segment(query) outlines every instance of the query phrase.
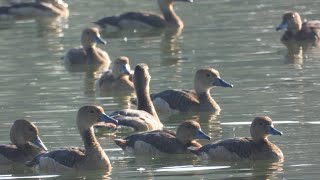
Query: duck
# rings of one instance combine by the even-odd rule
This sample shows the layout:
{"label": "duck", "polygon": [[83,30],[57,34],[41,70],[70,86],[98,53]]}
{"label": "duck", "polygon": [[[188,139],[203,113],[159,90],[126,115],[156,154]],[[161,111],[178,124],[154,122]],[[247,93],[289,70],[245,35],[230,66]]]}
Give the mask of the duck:
{"label": "duck", "polygon": [[138,104],[137,109],[126,109],[114,111],[110,116],[118,120],[118,125],[132,128],[136,131],[143,131],[160,130],[164,127],[160,120],[154,107],[149,95],[149,85],[151,77],[149,73],[149,68],[147,64],[141,63],[136,66],[134,70],[133,78],[133,82],[137,99]]}
{"label": "duck", "polygon": [[0,14],[3,15],[11,15],[15,17],[25,18],[32,17],[55,17],[59,16],[68,17],[69,15],[68,4],[66,3],[62,0],[36,0],[35,2],[19,3],[14,3],[8,6],[6,6],[0,7]]}
{"label": "duck", "polygon": [[110,161],[108,157],[100,145],[96,138],[92,127],[100,123],[110,123],[117,124],[117,120],[116,120],[105,114],[104,110],[101,106],[93,105],[87,105],[82,107],[78,110],[76,122],[80,134],[84,144],[84,148],[80,148],[76,147],[59,149],[55,150],[45,153],[39,155],[32,160],[25,163],[26,165],[30,167],[34,166],[39,167],[40,170],[55,171],[83,170],[105,170],[106,172],[110,172],[112,168]]}
{"label": "duck", "polygon": [[6,144],[0,145],[0,165],[7,165],[13,163],[23,163],[26,161],[31,160],[39,154],[47,151],[46,147],[43,143],[39,136],[39,131],[35,124],[34,124],[28,120],[24,119],[15,120],[10,130],[10,139],[13,144]]}
{"label": "duck", "polygon": [[64,61],[66,66],[81,65],[88,65],[97,66],[102,65],[107,67],[104,68],[108,68],[111,62],[108,53],[104,51],[96,46],[98,44],[106,44],[106,41],[101,38],[100,36],[99,29],[95,27],[89,27],[91,28],[87,28],[82,31],[81,42],[82,46],[78,48],[73,48],[67,51],[64,57]]}
{"label": "duck", "polygon": [[193,2],[193,0],[157,0],[159,8],[162,13],[162,15],[152,13],[142,12],[128,12],[117,16],[105,17],[95,22],[94,23],[107,30],[109,29],[114,30],[136,29],[165,28],[183,28],[184,24],[180,18],[175,12],[173,6],[175,1],[186,2]]}
{"label": "duck", "polygon": [[130,69],[129,58],[125,56],[119,56],[114,62],[112,70],[111,70],[104,72],[102,76],[98,79],[97,84],[100,91],[100,92],[105,91],[107,92],[112,91],[124,91],[133,92],[134,90],[134,86],[132,80],[132,75],[130,71]]}
{"label": "duck", "polygon": [[196,71],[194,82],[194,90],[167,90],[157,93],[151,94],[151,98],[156,109],[157,113],[186,112],[194,111],[211,112],[220,112],[221,108],[211,96],[210,91],[214,86],[227,87],[233,88],[233,85],[225,81],[221,78],[219,73],[216,69],[212,68],[203,68]]}
{"label": "duck", "polygon": [[275,29],[278,31],[283,29],[287,29],[286,30],[281,39],[283,42],[294,41],[300,42],[301,41],[314,42],[319,41],[320,37],[320,21],[316,20],[302,22],[300,15],[298,12],[288,12],[283,15],[283,16],[281,24]]}
{"label": "duck", "polygon": [[211,137],[207,135],[202,131],[199,123],[195,121],[191,120],[187,120],[179,125],[176,131],[176,133],[165,129],[146,132],[137,133],[129,136],[123,139],[114,139],[115,143],[120,147],[127,153],[132,153],[138,155],[147,155],[156,156],[168,154],[181,154],[188,153],[188,147],[193,147],[200,148],[201,144],[194,140],[197,139],[206,139],[210,141]]}
{"label": "duck", "polygon": [[228,161],[251,160],[263,160],[282,161],[284,158],[282,151],[274,144],[267,139],[269,135],[280,135],[284,134],[279,130],[275,129],[271,118],[267,116],[259,116],[252,121],[250,129],[251,137],[237,138],[228,139],[222,140],[205,145],[200,148],[194,148],[192,147],[188,149],[193,153],[204,159],[216,160],[221,161]]}

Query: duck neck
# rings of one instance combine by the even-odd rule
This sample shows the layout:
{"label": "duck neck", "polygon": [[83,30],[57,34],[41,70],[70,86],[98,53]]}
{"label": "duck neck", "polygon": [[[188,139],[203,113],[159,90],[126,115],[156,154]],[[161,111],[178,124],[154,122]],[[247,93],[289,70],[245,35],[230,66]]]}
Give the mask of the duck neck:
{"label": "duck neck", "polygon": [[302,23],[301,20],[297,20],[299,21],[288,25],[287,31],[293,34],[294,35],[295,35],[300,31],[302,27]]}
{"label": "duck neck", "polygon": [[120,79],[120,78],[122,74],[119,69],[121,68],[119,67],[113,67],[112,72],[114,78],[116,79]]}
{"label": "duck neck", "polygon": [[220,110],[220,108],[218,104],[216,102],[212,97],[210,93],[210,89],[204,90],[197,90],[196,88],[196,92],[197,94],[199,99],[200,105],[206,107],[210,107],[212,109],[216,110]]}
{"label": "duck neck", "polygon": [[98,52],[97,51],[96,45],[91,45],[93,46],[84,46],[84,48],[88,57],[87,60],[88,58],[88,64],[98,64],[102,63],[100,59],[101,59],[101,58]]}
{"label": "duck neck", "polygon": [[[84,144],[86,151],[93,151],[97,153],[104,153],[104,152],[96,138],[94,134],[93,127],[90,128],[85,130],[80,131],[81,136],[84,143]],[[89,154],[93,154],[91,153],[88,153],[85,155]]]}
{"label": "duck neck", "polygon": [[138,105],[137,109],[145,111],[152,115],[157,119],[159,120],[159,118],[154,107],[149,94],[149,89],[147,88],[143,89],[136,89],[136,93],[137,97]]}
{"label": "duck neck", "polygon": [[172,2],[168,2],[164,0],[158,0],[158,3],[160,10],[162,13],[165,19],[171,26],[182,27],[183,27],[183,23],[179,17],[175,12],[173,7],[173,3]]}
{"label": "duck neck", "polygon": [[252,137],[254,142],[256,143],[254,144],[261,144],[259,145],[263,144],[267,144],[269,142],[267,138],[268,137],[260,138],[262,137],[258,138]]}
{"label": "duck neck", "polygon": [[186,145],[191,143],[193,141],[187,138],[181,133],[180,134],[177,130],[176,137],[177,139],[181,144]]}

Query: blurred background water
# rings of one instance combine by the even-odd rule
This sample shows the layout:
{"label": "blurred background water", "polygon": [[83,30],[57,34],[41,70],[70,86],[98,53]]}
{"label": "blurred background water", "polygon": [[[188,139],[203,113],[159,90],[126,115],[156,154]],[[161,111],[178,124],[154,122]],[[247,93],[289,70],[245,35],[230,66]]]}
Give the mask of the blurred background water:
{"label": "blurred background water", "polygon": [[[320,19],[319,7],[320,1],[316,0],[300,1],[295,0],[281,1],[270,0],[260,1],[201,0],[193,3],[176,3],[176,12],[184,22],[185,27],[182,32],[151,31],[147,33],[101,33],[109,44],[99,47],[107,51],[112,59],[122,55],[129,57],[132,69],[136,64],[143,62],[149,64],[151,77],[151,92],[158,92],[169,88],[186,89],[193,87],[193,78],[196,70],[202,67],[214,67],[219,70],[222,78],[234,84],[234,88],[214,88],[211,93],[222,109],[219,115],[207,113],[194,114],[194,113],[167,115],[161,114],[160,118],[168,128],[174,130],[180,122],[189,119],[200,121],[203,130],[211,135],[214,140],[233,137],[249,136],[249,124],[257,115],[269,115],[275,122],[275,126],[285,134],[280,137],[269,138],[282,149],[286,160],[282,163],[248,162],[211,162],[201,161],[192,155],[182,156],[170,156],[166,158],[136,158],[123,153],[113,142],[114,137],[121,137],[128,134],[111,135],[100,131],[97,134],[99,141],[111,160],[114,168],[110,176],[103,176],[99,172],[48,174],[21,167],[0,166],[0,179],[23,178],[47,178],[54,177],[69,179],[79,178],[144,179],[298,179],[316,179],[319,175],[320,161],[318,157],[320,145],[319,140],[320,136],[319,132],[320,124],[319,115],[320,59],[318,47],[303,51],[299,48],[288,50],[279,40],[283,32],[276,32],[275,27],[280,23],[284,12],[292,10],[298,11],[304,19]],[[67,20],[59,19],[55,21],[25,20],[0,22],[0,144],[9,143],[9,130],[13,121],[20,118],[29,118],[39,126],[42,139],[49,149],[70,146],[83,146],[75,124],[76,110],[85,104],[97,104],[102,106],[107,113],[120,109],[131,107],[129,100],[131,95],[125,96],[114,94],[102,96],[95,90],[95,79],[100,73],[68,72],[60,59],[69,48],[80,45],[80,35],[83,28],[92,26],[92,22],[102,17],[118,14],[123,12],[145,10],[159,12],[155,0],[141,0],[137,1],[123,0],[93,1],[74,0],[68,2],[70,9],[70,16]],[[0,4],[5,5],[7,1],[1,0]],[[204,145],[209,141],[201,141]]]}

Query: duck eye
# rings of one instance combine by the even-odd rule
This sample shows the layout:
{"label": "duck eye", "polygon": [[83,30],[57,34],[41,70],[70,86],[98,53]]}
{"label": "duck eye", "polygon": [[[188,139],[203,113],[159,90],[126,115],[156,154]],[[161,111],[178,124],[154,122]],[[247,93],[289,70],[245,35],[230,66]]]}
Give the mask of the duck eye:
{"label": "duck eye", "polygon": [[207,77],[210,77],[210,74],[206,74]]}
{"label": "duck eye", "polygon": [[96,112],[93,110],[88,111],[91,113],[92,113]]}
{"label": "duck eye", "polygon": [[261,122],[258,124],[262,126],[264,124]]}

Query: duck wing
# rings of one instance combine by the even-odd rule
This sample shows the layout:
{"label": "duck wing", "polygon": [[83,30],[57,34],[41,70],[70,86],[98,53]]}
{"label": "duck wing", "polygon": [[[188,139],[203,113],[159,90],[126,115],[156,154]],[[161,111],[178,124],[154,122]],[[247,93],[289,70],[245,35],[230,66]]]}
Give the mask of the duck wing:
{"label": "duck wing", "polygon": [[40,3],[18,3],[10,6],[9,11],[11,13],[15,15],[23,15],[27,16],[30,15],[34,15],[34,11],[30,11],[31,7],[33,9],[44,11],[52,10],[49,7],[44,5]]}
{"label": "duck wing", "polygon": [[113,82],[115,79],[112,73],[112,70],[110,70],[103,73],[103,74],[99,79],[98,83],[99,87],[101,87],[103,83],[103,82],[107,81],[108,82]]}
{"label": "duck wing", "polygon": [[68,50],[64,57],[65,63],[68,64],[86,64],[87,60],[87,54],[85,50],[81,47],[77,48],[73,48]]}
{"label": "duck wing", "polygon": [[161,152],[170,154],[177,153],[182,153],[187,151],[187,147],[181,143],[176,139],[175,133],[168,130],[155,130],[157,131],[153,131],[147,132],[134,134],[127,137],[125,139],[127,143],[127,146],[131,147],[135,149],[135,151],[140,151],[139,148],[145,148],[142,146],[138,146],[134,145],[138,142],[145,142],[143,143],[148,145],[146,146],[151,146]]}
{"label": "duck wing", "polygon": [[211,156],[220,159],[228,159],[232,158],[234,154],[238,156],[236,157],[241,159],[246,158],[250,158],[253,153],[258,150],[259,150],[259,147],[255,144],[251,138],[235,138],[233,139],[229,139],[223,140],[210,144],[205,145],[200,148],[199,150],[203,152],[205,152]]}
{"label": "duck wing", "polygon": [[10,7],[8,6],[3,6],[1,7],[0,8],[0,15],[9,15],[10,14],[9,9],[10,11]]}
{"label": "duck wing", "polygon": [[123,110],[115,111],[109,115],[116,120],[118,120],[118,125],[123,126],[131,127],[136,131],[145,131],[149,130],[162,129],[163,126],[161,122],[156,118],[150,114],[145,111],[141,110],[125,109]]}
{"label": "duck wing", "polygon": [[[22,151],[14,145],[0,145],[0,155],[4,156],[6,158],[11,161],[18,161],[21,157],[22,156],[24,155],[23,151]],[[25,159],[27,158],[23,158],[21,159]]]}
{"label": "duck wing", "polygon": [[121,27],[121,21],[127,20],[132,21],[136,21],[152,26],[152,27],[161,28],[165,27],[166,25],[164,18],[162,16],[155,14],[143,12],[129,12],[116,16],[106,17],[99,20],[95,22],[94,23],[102,27],[105,27],[106,23],[107,24],[114,26]]}
{"label": "duck wing", "polygon": [[52,159],[62,165],[70,168],[74,167],[76,163],[80,161],[84,158],[85,154],[85,150],[83,148],[71,147],[72,148],[60,149],[56,150],[48,152],[49,153],[43,153],[39,155],[32,160],[25,163],[28,166],[32,166],[39,165],[40,162],[42,158],[48,158]]}
{"label": "duck wing", "polygon": [[320,21],[316,20],[312,20],[314,21],[308,21],[303,23],[302,26],[301,31],[300,29],[299,35],[304,36],[301,38],[305,39],[309,39],[320,40]]}
{"label": "duck wing", "polygon": [[[181,111],[188,111],[189,108],[194,106],[198,106],[200,103],[198,98],[195,92],[190,90],[166,90],[156,94],[151,94],[151,98],[153,102],[155,102],[156,99],[159,98],[167,102],[171,109],[173,109]],[[157,106],[157,102],[153,104],[156,106]]]}

